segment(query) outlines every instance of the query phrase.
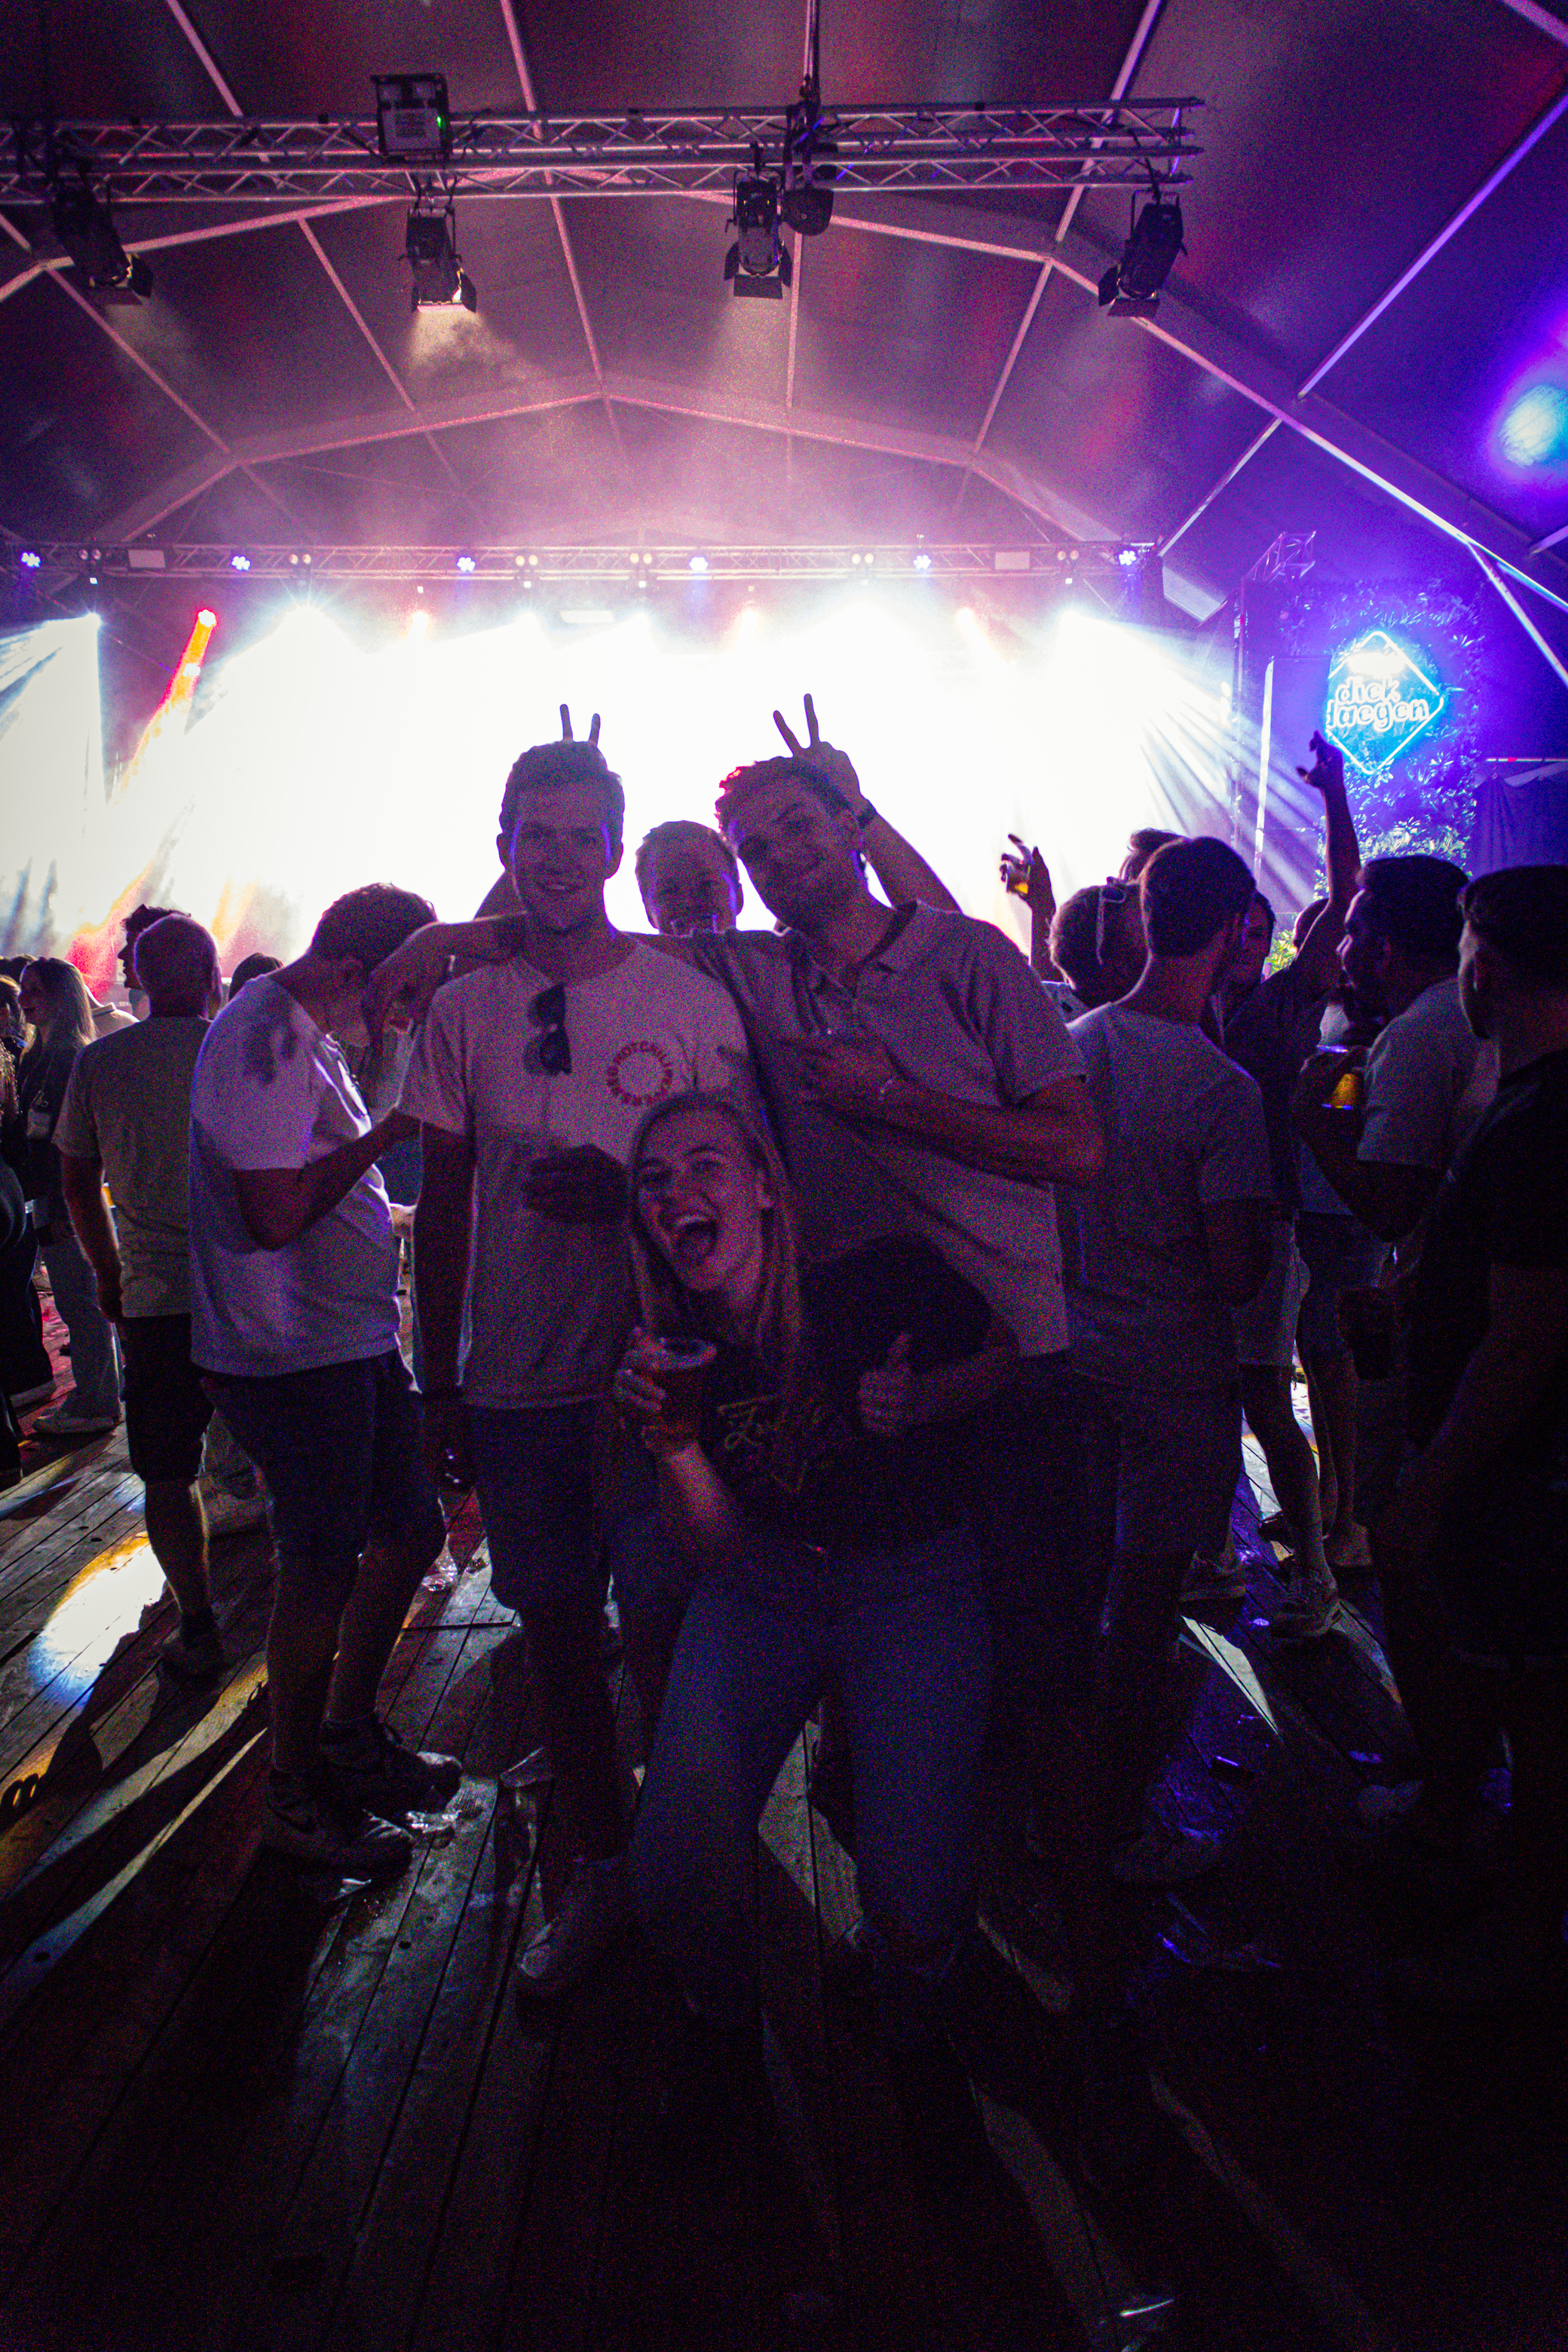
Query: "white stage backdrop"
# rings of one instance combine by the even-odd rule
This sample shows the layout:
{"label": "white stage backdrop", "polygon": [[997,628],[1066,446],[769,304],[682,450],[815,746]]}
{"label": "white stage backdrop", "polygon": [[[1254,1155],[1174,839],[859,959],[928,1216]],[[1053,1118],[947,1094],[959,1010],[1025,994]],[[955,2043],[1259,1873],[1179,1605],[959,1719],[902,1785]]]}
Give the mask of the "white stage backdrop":
{"label": "white stage backdrop", "polygon": [[1022,909],[999,891],[996,857],[1009,831],[1040,840],[1060,895],[1114,868],[1134,824],[1226,832],[1222,688],[1172,640],[1069,611],[1029,632],[913,592],[871,589],[829,594],[803,616],[750,609],[704,638],[641,611],[605,627],[545,627],[531,613],[490,630],[400,635],[368,652],[320,607],[291,606],[262,638],[226,659],[220,625],[208,654],[201,715],[182,737],[162,741],[116,795],[103,787],[94,624],[76,620],[0,638],[0,808],[10,950],[70,951],[101,980],[111,924],[142,897],[182,906],[215,929],[226,961],[257,945],[292,954],[334,895],[373,878],[417,887],[447,916],[469,913],[496,876],[495,821],[505,772],[519,749],[559,732],[558,705],[569,702],[579,734],[600,711],[603,746],[627,788],[627,858],[610,897],[616,919],[641,926],[629,852],[649,824],[676,814],[710,821],[718,779],[735,763],[781,750],[769,716],[776,704],[799,726],[803,693],[812,690],[824,730],[854,756],[868,796],[929,856],[965,908],[1026,936]]}

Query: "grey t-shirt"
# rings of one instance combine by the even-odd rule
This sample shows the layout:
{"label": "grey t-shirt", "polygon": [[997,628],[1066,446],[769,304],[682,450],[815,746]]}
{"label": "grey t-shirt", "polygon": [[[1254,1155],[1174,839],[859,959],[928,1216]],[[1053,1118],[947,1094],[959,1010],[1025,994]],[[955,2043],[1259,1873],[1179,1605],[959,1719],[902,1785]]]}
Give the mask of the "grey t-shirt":
{"label": "grey t-shirt", "polygon": [[124,1313],[132,1318],[184,1315],[189,1312],[188,1186],[191,1094],[195,1070],[207,1024],[200,1017],[159,1017],[111,1030],[79,1055],[53,1139],[61,1152],[100,1161],[111,1201],[122,1267]]}
{"label": "grey t-shirt", "polygon": [[1268,1135],[1258,1087],[1198,1029],[1111,1005],[1092,1010],[1070,1027],[1107,1139],[1107,1162],[1099,1184],[1064,1196],[1063,1227],[1074,1349],[1080,1368],[1093,1378],[1138,1391],[1189,1395],[1235,1380],[1237,1366],[1233,1310],[1213,1286],[1205,1241],[1203,1210],[1220,1202],[1270,1202],[1273,1191]]}
{"label": "grey t-shirt", "polygon": [[972,1168],[882,1126],[856,1124],[800,1098],[795,1040],[860,1029],[876,1036],[911,1081],[965,1101],[995,1107],[1021,1105],[1053,1082],[1079,1074],[1079,1062],[1050,999],[1019,951],[992,925],[921,906],[858,971],[851,991],[820,970],[798,933],[735,932],[689,941],[702,965],[731,990],[743,1021],[774,1130],[797,1193],[807,1249],[825,1256],[887,1234],[913,1230],[925,1237],[1013,1329],[1024,1354],[1060,1353],[1068,1341],[1053,1190]]}
{"label": "grey t-shirt", "polygon": [[1423,1169],[1441,1176],[1495,1096],[1498,1083],[1496,1046],[1479,1044],[1466,1023],[1456,979],[1433,983],[1386,1025],[1369,1050],[1365,1069],[1363,1125],[1357,1157],[1365,1161]]}
{"label": "grey t-shirt", "polygon": [[209,1027],[198,1058],[192,1097],[190,1192],[193,1360],[205,1370],[242,1377],[267,1377],[381,1356],[397,1346],[399,1246],[382,1176],[371,1168],[334,1208],[283,1249],[266,1250],[252,1238],[239,1207],[235,1172],[303,1168],[371,1129],[372,1123],[340,1047],[271,975],[252,981]]}

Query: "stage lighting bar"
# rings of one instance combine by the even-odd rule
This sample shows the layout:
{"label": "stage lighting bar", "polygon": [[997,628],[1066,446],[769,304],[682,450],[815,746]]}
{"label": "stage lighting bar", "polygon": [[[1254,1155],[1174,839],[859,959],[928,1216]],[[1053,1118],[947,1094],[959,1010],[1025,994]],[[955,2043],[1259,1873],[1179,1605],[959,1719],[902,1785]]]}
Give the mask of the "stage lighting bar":
{"label": "stage lighting bar", "polygon": [[880,544],[744,545],[693,551],[689,542],[648,548],[487,546],[469,543],[437,546],[318,545],[312,548],[250,546],[238,559],[231,543],[176,542],[85,549],[78,542],[31,544],[15,559],[37,574],[79,574],[89,563],[105,578],[172,581],[246,574],[250,583],[286,578],[297,585],[303,567],[318,581],[503,583],[510,588],[550,581],[651,582],[690,588],[699,581],[781,582],[870,578],[886,583],[964,577],[1026,577],[1049,583],[1097,574],[1122,585],[1130,569],[1154,561],[1153,544],[1047,539],[1021,548],[971,541],[942,543],[921,540]]}
{"label": "stage lighting bar", "polygon": [[[1101,99],[1048,103],[898,104],[823,109],[817,127],[837,192],[972,188],[1067,191],[1073,188],[1173,186],[1186,182],[1198,150],[1184,120],[1201,100]],[[0,203],[37,202],[61,170],[75,169],[112,184],[116,203],[220,204],[409,195],[421,164],[383,151],[385,112],[375,120],[237,121],[173,123],[17,122],[0,154]],[[794,108],[738,108],[732,110],[453,116],[438,168],[444,193],[531,198],[711,192],[729,194],[756,151],[780,162],[799,133]]]}

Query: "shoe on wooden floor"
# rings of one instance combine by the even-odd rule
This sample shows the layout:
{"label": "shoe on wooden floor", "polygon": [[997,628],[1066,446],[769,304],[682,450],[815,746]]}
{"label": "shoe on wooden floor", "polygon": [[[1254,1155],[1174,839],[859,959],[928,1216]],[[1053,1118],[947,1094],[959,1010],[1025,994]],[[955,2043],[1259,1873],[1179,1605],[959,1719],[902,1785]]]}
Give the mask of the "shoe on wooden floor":
{"label": "shoe on wooden floor", "polygon": [[397,1875],[408,1866],[413,1851],[409,1834],[358,1808],[342,1803],[326,1788],[309,1788],[274,1770],[270,1775],[262,1828],[262,1846],[304,1867],[330,1870],[340,1875],[374,1880]]}

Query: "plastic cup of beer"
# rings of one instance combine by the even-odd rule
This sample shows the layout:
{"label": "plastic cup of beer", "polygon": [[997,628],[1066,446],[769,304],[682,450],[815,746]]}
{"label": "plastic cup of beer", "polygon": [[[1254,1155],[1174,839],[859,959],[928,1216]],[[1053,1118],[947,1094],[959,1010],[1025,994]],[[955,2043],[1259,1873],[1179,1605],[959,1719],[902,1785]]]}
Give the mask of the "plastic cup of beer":
{"label": "plastic cup of beer", "polygon": [[660,1360],[648,1368],[665,1391],[665,1404],[658,1424],[658,1436],[667,1441],[684,1444],[696,1439],[700,1426],[703,1385],[709,1365],[713,1361],[717,1351],[712,1344],[701,1339],[666,1335],[654,1341]]}

